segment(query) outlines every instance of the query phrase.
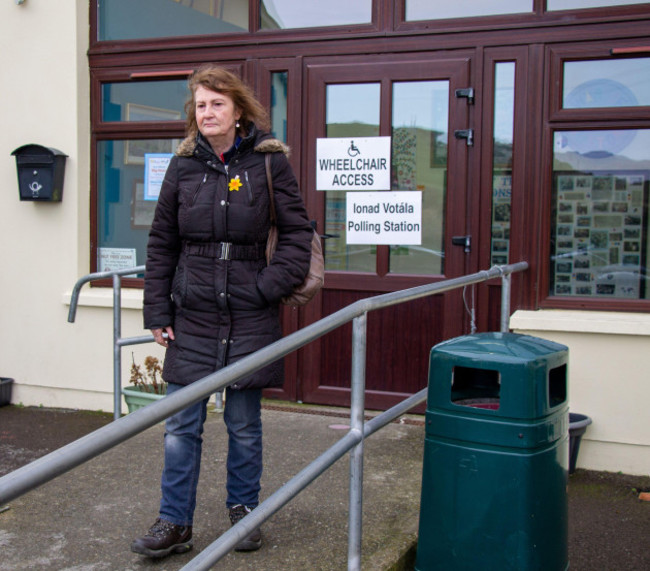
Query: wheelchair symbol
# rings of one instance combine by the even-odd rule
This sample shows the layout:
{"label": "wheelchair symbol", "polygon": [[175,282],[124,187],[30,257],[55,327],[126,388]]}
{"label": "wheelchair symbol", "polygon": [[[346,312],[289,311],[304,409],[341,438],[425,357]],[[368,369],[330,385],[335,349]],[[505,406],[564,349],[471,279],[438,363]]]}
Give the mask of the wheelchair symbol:
{"label": "wheelchair symbol", "polygon": [[354,141],[351,141],[350,146],[347,152],[349,156],[353,157],[357,156],[361,154],[359,149],[354,145]]}

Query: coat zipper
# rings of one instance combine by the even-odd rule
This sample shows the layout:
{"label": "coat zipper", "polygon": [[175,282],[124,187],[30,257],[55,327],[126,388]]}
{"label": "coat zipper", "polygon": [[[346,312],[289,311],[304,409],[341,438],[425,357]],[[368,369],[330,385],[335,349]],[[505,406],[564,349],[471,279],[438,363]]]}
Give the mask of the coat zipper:
{"label": "coat zipper", "polygon": [[249,204],[252,205],[253,203],[253,195],[252,188],[250,183],[249,176],[247,171],[245,171],[244,174],[246,182],[247,189],[249,201]]}
{"label": "coat zipper", "polygon": [[197,198],[200,191],[202,185],[206,182],[208,175],[206,172],[201,182],[197,185],[197,187],[194,192],[191,203],[192,207],[195,203]]}

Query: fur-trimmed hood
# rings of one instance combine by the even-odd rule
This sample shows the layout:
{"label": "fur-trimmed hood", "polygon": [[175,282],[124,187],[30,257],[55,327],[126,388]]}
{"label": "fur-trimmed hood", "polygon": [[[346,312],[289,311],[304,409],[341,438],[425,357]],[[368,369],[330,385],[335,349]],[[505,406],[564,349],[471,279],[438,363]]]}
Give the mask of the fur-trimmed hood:
{"label": "fur-trimmed hood", "polygon": [[[257,143],[254,149],[257,152],[266,153],[283,152],[288,158],[290,155],[290,147],[278,139],[274,138],[268,134],[260,133],[253,129],[251,133],[246,139],[257,136]],[[196,148],[199,143],[199,137],[203,137],[198,133],[189,135],[178,145],[175,155],[183,157],[192,157]]]}

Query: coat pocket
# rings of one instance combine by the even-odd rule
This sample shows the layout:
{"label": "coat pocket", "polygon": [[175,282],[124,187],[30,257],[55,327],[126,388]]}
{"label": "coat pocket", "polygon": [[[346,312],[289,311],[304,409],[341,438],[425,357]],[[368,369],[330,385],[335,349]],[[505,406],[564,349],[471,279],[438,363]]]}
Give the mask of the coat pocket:
{"label": "coat pocket", "polygon": [[175,306],[179,307],[185,304],[187,293],[187,282],[185,269],[182,267],[178,267],[173,278],[171,292],[173,303],[174,301]]}

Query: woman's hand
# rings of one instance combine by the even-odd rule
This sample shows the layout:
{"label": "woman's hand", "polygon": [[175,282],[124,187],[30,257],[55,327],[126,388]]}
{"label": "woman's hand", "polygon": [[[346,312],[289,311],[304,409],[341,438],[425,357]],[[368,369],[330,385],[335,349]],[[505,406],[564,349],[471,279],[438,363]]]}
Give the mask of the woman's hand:
{"label": "woman's hand", "polygon": [[[151,330],[154,337],[155,342],[159,344],[164,347],[168,347],[168,340],[175,340],[173,329],[171,326],[168,326],[164,328],[156,328]],[[167,338],[163,337],[163,333],[167,333]]]}

